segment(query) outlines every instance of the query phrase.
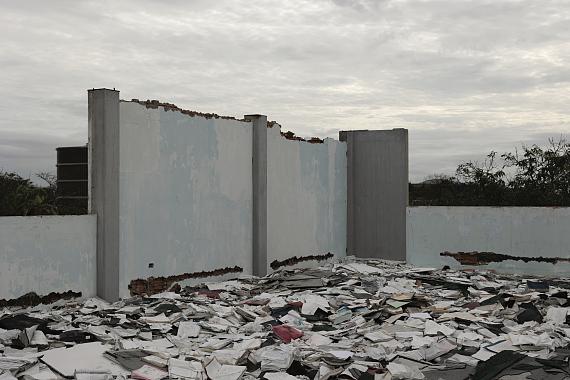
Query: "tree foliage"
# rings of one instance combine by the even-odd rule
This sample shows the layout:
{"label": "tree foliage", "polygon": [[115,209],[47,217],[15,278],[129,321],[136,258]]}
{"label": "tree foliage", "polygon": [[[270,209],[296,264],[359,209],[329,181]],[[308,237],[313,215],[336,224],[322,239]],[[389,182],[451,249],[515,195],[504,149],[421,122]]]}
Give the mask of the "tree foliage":
{"label": "tree foliage", "polygon": [[56,190],[56,184],[54,176],[47,173],[41,173],[37,176],[46,181],[49,186],[43,187],[35,185],[31,180],[22,178],[18,174],[0,171],[0,216],[33,215],[46,215],[57,214],[57,207],[55,206]]}
{"label": "tree foliage", "polygon": [[415,205],[523,206],[570,206],[570,143],[563,139],[557,141],[550,139],[547,147],[543,148],[537,145],[524,146],[513,153],[504,153],[500,155],[496,152],[491,152],[483,162],[470,161],[460,164],[457,169],[455,177],[440,176],[420,184],[410,186],[410,204]]}

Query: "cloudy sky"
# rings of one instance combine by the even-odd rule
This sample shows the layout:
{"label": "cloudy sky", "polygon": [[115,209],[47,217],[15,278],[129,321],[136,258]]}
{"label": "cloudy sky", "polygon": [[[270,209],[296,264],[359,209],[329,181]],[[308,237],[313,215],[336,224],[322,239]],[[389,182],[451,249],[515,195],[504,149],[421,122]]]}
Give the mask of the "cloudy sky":
{"label": "cloudy sky", "polygon": [[339,130],[409,128],[410,141],[410,178],[417,181],[433,173],[452,173],[461,160],[480,159],[490,150],[504,151],[521,144],[544,143],[548,137],[568,136],[570,127],[570,0],[433,0],[322,0],[253,1],[249,0],[93,1],[0,0],[0,169],[18,171],[25,177],[44,170],[55,171],[55,147],[85,144],[87,137],[87,89],[104,87],[120,89],[122,99],[154,99],[174,103],[183,108],[241,117],[248,113],[262,113],[301,136],[336,137]]}

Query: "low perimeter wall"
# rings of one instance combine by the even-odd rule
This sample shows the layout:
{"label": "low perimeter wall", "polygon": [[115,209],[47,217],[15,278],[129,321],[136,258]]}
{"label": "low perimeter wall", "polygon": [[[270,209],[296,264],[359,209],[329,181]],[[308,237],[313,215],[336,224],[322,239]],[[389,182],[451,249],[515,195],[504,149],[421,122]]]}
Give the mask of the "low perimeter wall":
{"label": "low perimeter wall", "polygon": [[[570,258],[570,208],[500,207],[408,207],[407,212],[407,262],[417,266],[440,267],[447,265],[451,267],[472,267],[493,269],[504,272],[559,276],[570,276],[570,263],[562,260],[554,263],[544,262],[540,258]],[[490,252],[517,257],[524,257],[527,262],[513,258],[476,266],[463,265],[452,256],[441,256],[440,252]]]}
{"label": "low perimeter wall", "polygon": [[62,293],[67,291],[80,292],[83,297],[90,297],[96,295],[96,215],[87,215],[69,216],[7,217],[0,217],[0,301],[17,298],[29,292],[34,292],[41,296],[54,292]]}

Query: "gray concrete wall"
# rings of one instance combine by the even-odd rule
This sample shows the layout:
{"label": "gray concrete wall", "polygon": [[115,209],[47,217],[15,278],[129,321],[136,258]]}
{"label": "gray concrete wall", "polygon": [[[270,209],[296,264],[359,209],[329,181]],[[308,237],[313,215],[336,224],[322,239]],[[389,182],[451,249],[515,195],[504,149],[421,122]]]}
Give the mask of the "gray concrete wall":
{"label": "gray concrete wall", "polygon": [[283,260],[294,256],[321,255],[330,252],[340,257],[348,253],[364,257],[405,259],[405,207],[407,203],[407,131],[349,131],[341,134],[346,143],[328,139],[322,144],[286,140],[279,134],[279,127],[267,129],[266,117],[262,115],[245,116],[246,121],[184,111],[160,103],[119,102],[117,90],[93,90],[89,92],[90,210],[98,215],[98,294],[109,301],[128,296],[130,281],[238,266],[246,273],[265,274],[273,260]]}
{"label": "gray concrete wall", "polygon": [[396,260],[406,260],[406,208],[408,200],[408,135],[406,129],[395,129],[393,130],[380,130],[344,131],[340,132],[340,140],[347,142],[348,169],[347,178],[347,250],[349,255]]}
{"label": "gray concrete wall", "polygon": [[[557,257],[570,258],[570,208],[504,207],[410,207],[407,211],[407,261],[414,265],[440,268],[447,264],[454,269],[462,266],[453,257],[439,256],[443,251],[458,252],[487,251],[519,257]],[[522,273],[558,276],[570,276],[570,263],[562,262],[554,264],[531,261],[527,263],[514,260],[508,260],[477,267],[481,269],[488,268],[503,272]]]}
{"label": "gray concrete wall", "polygon": [[120,286],[121,298],[129,295],[128,284],[134,279],[174,275],[188,272],[207,271],[230,266],[241,266],[245,273],[252,273],[252,122],[189,115],[162,107],[150,108],[135,102],[120,102],[120,109]]}
{"label": "gray concrete wall", "polygon": [[255,276],[263,276],[267,274],[267,204],[267,173],[268,169],[267,164],[267,117],[264,115],[247,115],[243,118],[252,122],[252,202],[253,200],[252,209],[253,213],[252,228],[252,271]]}
{"label": "gray concrete wall", "polygon": [[89,195],[89,213],[98,215],[97,224],[97,295],[109,301],[116,301],[119,297],[118,287],[119,283],[119,174],[120,157],[119,108],[119,91],[103,89],[88,90],[88,135]]}
{"label": "gray concrete wall", "polygon": [[279,125],[275,124],[267,130],[267,170],[268,174],[267,199],[267,262],[268,266],[275,260],[283,260],[294,256],[321,255],[329,252],[337,256],[346,256],[346,143],[331,139],[325,139],[324,143],[313,144],[303,141],[288,140],[281,136]]}
{"label": "gray concrete wall", "polygon": [[0,299],[11,299],[19,297],[29,292],[35,292],[39,295],[46,295],[51,292],[64,292],[69,290],[82,293],[83,298],[96,295],[96,239],[97,219],[95,215],[70,216],[0,217]]}

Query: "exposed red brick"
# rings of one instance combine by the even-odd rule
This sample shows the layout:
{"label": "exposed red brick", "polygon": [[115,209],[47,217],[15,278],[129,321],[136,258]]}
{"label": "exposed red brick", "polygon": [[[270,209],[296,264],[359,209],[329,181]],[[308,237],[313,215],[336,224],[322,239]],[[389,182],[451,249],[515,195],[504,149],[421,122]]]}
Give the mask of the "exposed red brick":
{"label": "exposed red brick", "polygon": [[570,262],[570,258],[552,257],[544,257],[540,256],[536,257],[527,257],[515,256],[490,252],[480,252],[476,251],[468,252],[458,252],[454,253],[446,251],[439,254],[442,256],[452,257],[463,265],[486,265],[493,262],[500,262],[508,260],[521,261],[526,263],[531,262],[544,262],[553,264],[557,264],[559,262]]}
{"label": "exposed red brick", "polygon": [[56,292],[52,292],[44,296],[40,296],[34,292],[31,292],[14,299],[0,299],[0,307],[11,307],[15,306],[28,307],[35,306],[41,304],[50,304],[63,299],[68,299],[77,298],[82,296],[82,292],[76,292],[70,290],[60,293]]}
{"label": "exposed red brick", "polygon": [[181,113],[192,117],[197,116],[203,117],[207,119],[226,119],[230,120],[245,121],[242,119],[238,119],[234,117],[228,116],[221,116],[217,114],[213,113],[204,113],[196,111],[182,109],[174,104],[170,103],[164,103],[157,100],[151,100],[141,101],[138,99],[132,99],[131,102],[137,103],[142,105],[150,109],[156,109],[159,107],[163,107],[165,111],[177,111]]}
{"label": "exposed red brick", "polygon": [[151,277],[147,279],[140,279],[132,280],[128,286],[131,296],[140,295],[151,295],[163,292],[169,289],[178,282],[183,280],[200,278],[213,277],[231,273],[240,273],[244,271],[239,265],[234,267],[229,267],[217,269],[209,271],[205,271],[186,273],[164,277]]}
{"label": "exposed red brick", "polygon": [[281,261],[275,260],[270,264],[271,268],[275,270],[281,267],[286,266],[291,266],[302,262],[309,261],[321,261],[329,259],[335,256],[330,252],[325,254],[319,255],[311,255],[299,257],[295,256]]}

